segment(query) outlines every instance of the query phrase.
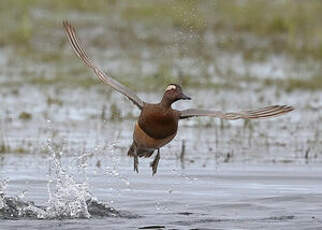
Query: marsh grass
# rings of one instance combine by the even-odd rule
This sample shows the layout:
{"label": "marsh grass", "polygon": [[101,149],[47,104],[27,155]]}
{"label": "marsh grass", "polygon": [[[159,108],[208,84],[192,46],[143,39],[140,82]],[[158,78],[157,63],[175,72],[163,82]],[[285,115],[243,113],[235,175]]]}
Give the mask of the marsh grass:
{"label": "marsh grass", "polygon": [[[163,1],[153,2],[145,0],[139,1],[125,1],[121,3],[116,1],[102,1],[70,0],[54,2],[49,0],[29,0],[23,1],[13,0],[8,2],[4,1],[0,2],[1,22],[2,32],[0,36],[0,45],[6,45],[31,46],[30,41],[42,32],[38,25],[45,26],[48,21],[39,22],[34,15],[36,10],[42,9],[49,10],[52,15],[61,15],[70,12],[91,13],[99,14],[103,17],[115,14],[120,14],[123,20],[130,28],[133,22],[154,26],[172,27],[197,32],[211,29],[215,33],[226,31],[233,33],[247,32],[266,39],[270,41],[270,48],[281,49],[299,56],[310,55],[322,59],[322,2],[313,0],[305,1],[239,1],[235,0],[221,1]],[[50,30],[57,29],[57,21],[49,24]],[[228,47],[235,45],[227,43]]]}
{"label": "marsh grass", "polygon": [[[189,47],[173,59],[188,55],[197,57],[204,63],[215,62],[208,48],[205,33],[212,34],[225,39],[218,39],[212,45],[223,51],[232,52],[241,52],[244,59],[250,62],[264,60],[271,54],[286,54],[300,61],[310,58],[318,61],[322,59],[322,2],[310,0],[306,1],[240,1],[236,0],[218,1],[150,1],[146,0],[134,1],[129,0],[123,1],[111,0],[107,1],[71,0],[61,1],[39,0],[11,1],[0,1],[0,47],[10,47],[14,49],[16,55],[12,64],[16,65],[16,60],[28,61],[34,64],[45,63],[54,66],[58,70],[51,78],[35,72],[25,73],[30,77],[26,77],[21,84],[26,83],[38,85],[47,85],[58,84],[85,87],[95,86],[100,83],[89,72],[85,72],[83,67],[74,67],[66,71],[59,71],[61,65],[70,65],[75,60],[64,52],[67,43],[61,27],[61,21],[77,14],[82,15],[99,17],[105,26],[104,30],[110,30],[115,33],[121,48],[126,49],[148,46],[158,50],[170,45],[167,39],[174,30],[182,33],[183,40],[178,39],[178,46]],[[172,72],[173,66],[160,63],[157,72],[151,76],[138,76],[139,81],[129,80],[125,74],[118,77],[125,84],[133,86],[137,90],[153,90],[159,88],[160,84],[164,85],[171,82],[180,82],[184,87],[231,88],[239,88],[239,83],[230,79],[221,83],[212,83],[204,70],[203,82],[186,73],[176,76]],[[317,72],[316,76],[306,79],[298,79],[286,78],[280,82],[273,80],[260,80],[264,86],[275,85],[291,91],[296,89],[311,90],[317,90],[322,88],[322,78]],[[99,34],[89,40],[94,47],[105,48],[111,44],[105,41],[108,36]],[[93,26],[91,20],[76,20],[78,26],[89,31]],[[144,28],[148,31],[152,31],[158,28],[158,33],[151,33],[144,36],[137,32],[138,25]],[[127,54],[137,60],[137,54],[130,54],[129,50],[125,50]],[[238,80],[247,82],[247,76],[242,76]],[[3,85],[16,85],[9,82]],[[135,76],[140,73],[130,73]]]}
{"label": "marsh grass", "polygon": [[6,153],[10,152],[10,147],[4,142],[3,141],[0,145],[0,153]]}
{"label": "marsh grass", "polygon": [[291,92],[295,90],[308,90],[312,91],[317,90],[321,90],[322,88],[322,76],[318,75],[316,75],[306,79],[297,79],[293,78],[281,79],[266,79],[262,80],[263,86],[275,86],[278,88],[286,90],[287,92]]}
{"label": "marsh grass", "polygon": [[113,103],[112,105],[111,103],[110,110],[110,120],[113,121],[120,121],[122,120],[122,116],[120,108],[118,108],[117,104]]}
{"label": "marsh grass", "polygon": [[32,119],[32,114],[27,112],[21,112],[19,115],[19,119],[27,121]]}
{"label": "marsh grass", "polygon": [[292,91],[296,89],[316,90],[321,90],[322,88],[322,76],[320,76],[316,75],[309,79],[288,79],[285,83],[286,86],[285,87],[287,91]]}
{"label": "marsh grass", "polygon": [[2,128],[1,126],[0,133],[0,153],[8,153],[10,151],[10,147],[8,143],[7,139],[4,133],[4,126],[5,125],[1,124]]}
{"label": "marsh grass", "polygon": [[50,106],[55,104],[56,105],[61,106],[63,105],[63,101],[61,99],[55,98],[48,96],[47,99],[47,105]]}

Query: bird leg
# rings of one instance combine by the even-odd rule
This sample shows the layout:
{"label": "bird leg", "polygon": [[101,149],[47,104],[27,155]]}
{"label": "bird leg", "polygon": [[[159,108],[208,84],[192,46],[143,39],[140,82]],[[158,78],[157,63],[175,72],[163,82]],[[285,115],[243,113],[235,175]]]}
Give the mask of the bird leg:
{"label": "bird leg", "polygon": [[157,154],[154,159],[150,164],[150,165],[152,168],[152,175],[156,174],[158,166],[158,165],[160,158],[160,149],[158,149]]}
{"label": "bird leg", "polygon": [[134,160],[134,171],[138,173],[139,173],[138,167],[139,161],[138,162],[137,148],[135,144],[136,143],[133,143],[129,151],[131,153],[128,155],[133,156]]}
{"label": "bird leg", "polygon": [[134,157],[134,172],[135,170],[138,174],[139,173],[138,166],[139,163],[137,154],[136,154],[132,157]]}

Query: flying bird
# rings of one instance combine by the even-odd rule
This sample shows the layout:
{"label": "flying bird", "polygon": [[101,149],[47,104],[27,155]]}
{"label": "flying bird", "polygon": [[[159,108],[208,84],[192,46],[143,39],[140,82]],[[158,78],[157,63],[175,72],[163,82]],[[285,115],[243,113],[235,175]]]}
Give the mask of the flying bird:
{"label": "flying bird", "polygon": [[139,98],[133,91],[102,71],[89,57],[81,45],[77,36],[75,28],[68,22],[64,20],[63,25],[70,44],[76,54],[97,76],[100,80],[128,98],[131,101],[141,110],[138,120],[135,124],[133,136],[133,141],[128,151],[128,156],[134,157],[134,171],[138,172],[138,157],[151,157],[156,149],[157,153],[150,165],[152,168],[152,176],[157,172],[158,165],[160,158],[160,148],[167,144],[176,136],[178,127],[179,120],[199,116],[206,116],[229,120],[244,119],[251,119],[271,117],[275,117],[289,112],[295,109],[291,106],[283,105],[274,105],[252,110],[237,112],[227,112],[209,110],[197,109],[176,110],[171,107],[173,103],[179,100],[191,100],[191,98],[184,94],[181,86],[177,84],[171,84],[167,85],[160,103],[148,103]]}

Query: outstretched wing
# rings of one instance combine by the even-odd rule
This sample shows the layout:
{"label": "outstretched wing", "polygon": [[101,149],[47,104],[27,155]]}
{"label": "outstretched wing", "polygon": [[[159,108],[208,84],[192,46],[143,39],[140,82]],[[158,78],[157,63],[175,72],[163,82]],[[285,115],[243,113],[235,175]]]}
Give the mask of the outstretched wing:
{"label": "outstretched wing", "polygon": [[227,113],[226,113],[219,111],[204,110],[198,109],[189,109],[181,111],[180,112],[180,119],[183,119],[196,116],[207,116],[230,120],[243,119],[251,119],[262,118],[278,116],[289,112],[294,110],[295,109],[291,106],[283,105],[274,105],[258,109],[234,113],[235,112]]}
{"label": "outstretched wing", "polygon": [[107,84],[117,91],[121,93],[127,97],[136,105],[141,109],[143,108],[144,104],[144,103],[135,93],[135,92],[120,83],[112,78],[102,71],[94,64],[80,44],[76,35],[76,33],[75,29],[69,22],[65,21],[64,20],[63,24],[66,34],[71,45],[73,49],[77,55],[85,64],[91,68],[98,77],[103,83]]}

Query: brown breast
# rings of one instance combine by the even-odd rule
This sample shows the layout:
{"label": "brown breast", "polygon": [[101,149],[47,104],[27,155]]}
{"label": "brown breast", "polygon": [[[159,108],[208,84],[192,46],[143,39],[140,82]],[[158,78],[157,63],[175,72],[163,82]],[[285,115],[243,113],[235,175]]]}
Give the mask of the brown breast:
{"label": "brown breast", "polygon": [[135,142],[137,143],[139,149],[147,149],[151,150],[157,149],[167,144],[168,143],[175,137],[176,133],[176,132],[164,138],[154,138],[150,136],[139,126],[138,121],[135,126],[134,133],[133,137]]}
{"label": "brown breast", "polygon": [[178,114],[176,110],[171,109],[171,107],[167,108],[162,107],[158,104],[147,104],[143,109],[140,115],[138,123],[141,129],[148,135],[153,138],[160,139],[166,138],[176,133],[178,125]]}

